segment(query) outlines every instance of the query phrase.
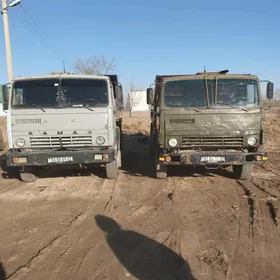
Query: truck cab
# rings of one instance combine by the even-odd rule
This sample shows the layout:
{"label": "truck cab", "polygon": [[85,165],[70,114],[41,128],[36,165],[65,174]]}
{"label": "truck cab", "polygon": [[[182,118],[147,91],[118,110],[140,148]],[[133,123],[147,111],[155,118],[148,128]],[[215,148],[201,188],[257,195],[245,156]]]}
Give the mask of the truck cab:
{"label": "truck cab", "polygon": [[[254,164],[267,161],[267,154],[260,150],[265,141],[264,109],[261,102],[262,100],[260,82],[257,76],[248,74],[228,74],[228,70],[217,72],[205,72],[193,74],[171,75],[157,75],[155,79],[155,87],[147,89],[147,103],[152,105],[151,116],[150,144],[154,162],[156,178],[163,178],[167,177],[167,168],[171,165],[180,165],[203,166],[210,169],[232,166],[235,177],[239,179],[250,179]],[[273,96],[273,83],[267,80],[267,98],[271,100]]]}
{"label": "truck cab", "polygon": [[117,75],[79,75],[68,73],[53,73],[51,74],[16,78],[11,82],[10,89],[7,85],[3,85],[3,106],[7,113],[8,150],[2,159],[8,172],[17,171],[21,180],[26,182],[35,181],[43,168],[47,166],[72,165],[81,165],[85,166],[90,164],[105,165],[107,178],[114,179],[118,177],[121,160],[122,123],[121,112],[123,108],[123,96],[122,87],[118,80]]}

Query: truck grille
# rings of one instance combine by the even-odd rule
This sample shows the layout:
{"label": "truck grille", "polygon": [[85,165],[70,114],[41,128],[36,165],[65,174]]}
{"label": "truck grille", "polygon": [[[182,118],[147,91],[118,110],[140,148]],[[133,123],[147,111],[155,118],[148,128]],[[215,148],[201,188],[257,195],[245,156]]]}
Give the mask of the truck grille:
{"label": "truck grille", "polygon": [[234,137],[236,136],[188,136],[186,137],[182,137],[182,146],[185,147],[191,147],[195,146],[198,147],[221,147],[219,146],[228,147],[241,147],[243,146],[243,142],[244,140],[242,136]]}
{"label": "truck grille", "polygon": [[15,123],[18,124],[41,124],[42,122],[43,121],[39,118],[35,118],[31,119],[15,119]]}
{"label": "truck grille", "polygon": [[65,136],[61,137],[57,136],[45,136],[41,137],[30,137],[30,143],[31,147],[52,147],[56,148],[63,147],[79,147],[92,146],[92,137],[90,136]]}

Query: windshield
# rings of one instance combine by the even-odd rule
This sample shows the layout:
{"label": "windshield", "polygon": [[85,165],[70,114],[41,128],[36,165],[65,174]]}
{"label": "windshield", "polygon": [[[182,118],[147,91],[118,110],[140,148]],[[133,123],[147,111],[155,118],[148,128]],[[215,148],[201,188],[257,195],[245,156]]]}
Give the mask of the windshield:
{"label": "windshield", "polygon": [[259,104],[258,91],[257,83],[255,80],[235,79],[219,79],[217,84],[217,88],[215,84],[213,88],[218,89],[213,93],[215,94],[216,106],[220,107],[220,106],[224,105],[229,106],[242,106],[255,105]]}
{"label": "windshield", "polygon": [[86,106],[108,106],[108,86],[106,80],[82,79],[75,79],[67,78],[62,80],[56,79],[42,79],[19,81],[15,82],[13,87],[12,108],[30,108],[34,107],[43,108],[69,107]]}
{"label": "windshield", "polygon": [[169,81],[165,83],[164,88],[164,93],[165,105],[168,107],[206,107],[207,105],[206,93],[205,80],[182,80],[180,81]]}
{"label": "windshield", "polygon": [[[174,108],[177,107],[195,107],[193,108],[204,107],[243,106],[254,105],[259,104],[257,81],[250,79],[247,80],[243,79],[223,79],[199,79],[191,80],[169,81],[165,83],[163,88],[164,94],[164,102],[166,107]],[[208,97],[209,99],[209,105],[208,102]]]}

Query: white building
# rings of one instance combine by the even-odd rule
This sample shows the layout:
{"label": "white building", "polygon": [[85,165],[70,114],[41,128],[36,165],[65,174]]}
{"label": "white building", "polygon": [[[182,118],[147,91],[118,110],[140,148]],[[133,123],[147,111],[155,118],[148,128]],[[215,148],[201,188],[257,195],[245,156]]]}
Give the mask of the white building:
{"label": "white building", "polygon": [[146,90],[135,90],[137,91],[129,92],[128,93],[127,102],[126,106],[127,110],[130,110],[130,108],[132,112],[136,112],[149,111],[150,109],[150,105],[147,104],[146,99]]}

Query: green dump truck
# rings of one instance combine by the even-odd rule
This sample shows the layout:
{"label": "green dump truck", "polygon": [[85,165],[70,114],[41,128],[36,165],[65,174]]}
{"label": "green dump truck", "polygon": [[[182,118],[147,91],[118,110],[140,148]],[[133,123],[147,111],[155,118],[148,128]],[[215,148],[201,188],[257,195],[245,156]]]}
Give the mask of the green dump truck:
{"label": "green dump truck", "polygon": [[[155,86],[147,89],[147,103],[151,105],[151,121],[150,140],[151,150],[153,154],[155,178],[166,178],[169,165],[179,165],[202,166],[211,169],[232,166],[234,175],[237,179],[249,179],[252,172],[254,164],[267,161],[267,154],[260,150],[265,141],[264,109],[261,104],[262,96],[258,77],[250,74],[228,74],[228,70],[217,72],[202,72],[190,75],[157,75],[155,79]],[[267,98],[271,100],[273,96],[273,83],[267,80]]]}

